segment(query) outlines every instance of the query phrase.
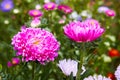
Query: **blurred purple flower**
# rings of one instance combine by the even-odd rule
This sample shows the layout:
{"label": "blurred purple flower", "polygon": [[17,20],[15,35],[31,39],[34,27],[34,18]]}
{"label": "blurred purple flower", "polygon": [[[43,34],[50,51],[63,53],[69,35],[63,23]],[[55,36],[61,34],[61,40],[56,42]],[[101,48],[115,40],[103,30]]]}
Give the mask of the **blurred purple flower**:
{"label": "blurred purple flower", "polygon": [[65,5],[61,4],[63,5],[58,5],[58,10],[60,10],[67,14],[69,14],[73,11],[69,6]]}
{"label": "blurred purple flower", "polygon": [[117,68],[117,70],[115,72],[115,77],[118,79],[116,80],[120,80],[120,64]]}
{"label": "blurred purple flower", "polygon": [[0,4],[0,10],[2,10],[4,12],[9,12],[12,8],[13,10],[14,5],[12,0],[3,0]]}
{"label": "blurred purple flower", "polygon": [[105,14],[110,17],[114,17],[116,14],[114,10],[106,10]]}
{"label": "blurred purple flower", "polygon": [[58,4],[58,5],[64,0],[55,0],[56,4]]}
{"label": "blurred purple flower", "polygon": [[40,17],[44,14],[39,10],[30,10],[28,14],[31,16],[37,18],[35,17]]}
{"label": "blurred purple flower", "polygon": [[79,42],[90,42],[95,40],[101,36],[103,34],[104,30],[104,29],[100,27],[100,26],[96,20],[90,19],[91,20],[87,20],[82,22],[76,21],[78,22],[71,22],[65,26],[63,27],[65,35],[74,41]]}
{"label": "blurred purple flower", "polygon": [[46,10],[52,10],[56,9],[57,5],[55,3],[51,2],[44,4],[43,8]]}
{"label": "blurred purple flower", "polygon": [[98,8],[98,12],[101,13],[105,13],[108,9],[109,11],[109,8],[105,6],[102,6]]}
{"label": "blurred purple flower", "polygon": [[18,58],[12,58],[12,65],[18,65],[20,63],[20,59]]}
{"label": "blurred purple flower", "polygon": [[8,60],[7,65],[8,67],[12,67],[13,66],[11,62],[9,61]]}
{"label": "blurred purple flower", "polygon": [[23,58],[22,57],[23,61],[29,62],[27,61],[37,61],[41,63],[42,64],[44,64],[46,62],[53,61],[58,55],[58,53],[57,53],[59,49],[59,44],[58,42],[53,35],[53,34],[43,29],[39,28],[22,28],[21,31],[16,34],[12,39],[12,44],[14,47],[14,48],[17,52],[17,56],[21,55]]}
{"label": "blurred purple flower", "polygon": [[[68,59],[69,60],[63,59],[65,60],[61,60],[60,59],[59,64],[57,64],[62,71],[66,76],[69,76],[72,72],[74,77],[75,76],[76,76],[78,69],[78,62],[74,60]],[[83,72],[80,74],[82,74],[86,71],[83,65],[82,68]]]}
{"label": "blurred purple flower", "polygon": [[85,80],[112,80],[109,78],[104,77],[106,76],[99,75],[96,75],[92,76],[87,76],[89,77],[82,79]]}

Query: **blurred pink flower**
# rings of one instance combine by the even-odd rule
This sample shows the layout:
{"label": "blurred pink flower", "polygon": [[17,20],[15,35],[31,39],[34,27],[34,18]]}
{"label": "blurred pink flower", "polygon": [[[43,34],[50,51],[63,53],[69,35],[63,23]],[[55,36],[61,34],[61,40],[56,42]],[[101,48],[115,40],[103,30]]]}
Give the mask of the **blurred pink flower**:
{"label": "blurred pink flower", "polygon": [[82,22],[71,22],[65,26],[64,26],[63,30],[64,28],[64,32],[66,36],[73,40],[77,42],[90,42],[95,40],[101,36],[103,34],[104,30],[104,29],[100,27],[99,23],[95,20],[91,19],[93,20],[89,19],[91,20],[87,20]]}
{"label": "blurred pink flower", "polygon": [[12,67],[13,66],[11,62],[9,61],[8,60],[7,65],[8,67]]}
{"label": "blurred pink flower", "polygon": [[52,10],[56,9],[57,5],[55,3],[51,2],[44,4],[43,8],[46,10]]}
{"label": "blurred pink flower", "polygon": [[69,6],[65,5],[61,4],[63,5],[58,5],[58,10],[60,10],[67,14],[69,14],[73,11]]}
{"label": "blurred pink flower", "polygon": [[116,14],[114,10],[107,10],[105,13],[107,16],[114,17]]}
{"label": "blurred pink flower", "polygon": [[117,70],[115,72],[115,77],[118,79],[116,80],[120,80],[120,64],[117,68]]}
{"label": "blurred pink flower", "polygon": [[[59,64],[57,64],[62,71],[66,76],[69,76],[73,71],[73,76],[76,76],[78,69],[78,62],[74,60],[68,59],[69,60],[63,59],[65,60],[61,60],[60,59]],[[86,71],[84,66],[82,66],[83,73],[82,71],[81,75],[82,74]]]}
{"label": "blurred pink flower", "polygon": [[30,16],[35,17],[40,17],[44,14],[39,10],[30,10],[29,13]]}
{"label": "blurred pink flower", "polygon": [[59,43],[58,42],[53,35],[53,34],[43,29],[39,28],[22,28],[21,31],[16,34],[12,39],[12,44],[14,48],[17,52],[17,56],[20,55],[23,57],[22,60],[27,62],[30,61],[37,61],[41,63],[42,64],[44,64],[46,62],[53,61],[58,55],[57,50],[58,52],[59,47]]}
{"label": "blurred pink flower", "polygon": [[12,64],[14,65],[18,65],[20,63],[20,59],[18,58],[12,58]]}
{"label": "blurred pink flower", "polygon": [[92,76],[87,76],[89,77],[82,79],[85,80],[111,80],[111,79],[101,75],[96,75]]}

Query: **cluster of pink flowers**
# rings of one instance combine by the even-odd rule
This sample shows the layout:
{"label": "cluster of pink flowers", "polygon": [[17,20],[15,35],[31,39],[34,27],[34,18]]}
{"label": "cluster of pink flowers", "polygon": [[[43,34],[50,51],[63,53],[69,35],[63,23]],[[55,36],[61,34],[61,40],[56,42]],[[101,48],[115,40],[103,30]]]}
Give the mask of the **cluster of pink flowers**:
{"label": "cluster of pink flowers", "polygon": [[104,13],[108,16],[110,17],[114,17],[116,15],[115,11],[108,8],[109,7],[102,6],[98,8],[98,12],[101,13],[103,12]]}
{"label": "cluster of pink flowers", "polygon": [[61,4],[63,5],[60,5],[56,6],[58,5],[52,2],[50,2],[45,4],[44,4],[43,8],[46,10],[56,10],[54,9],[58,8],[58,10],[62,11],[66,14],[68,14],[72,12],[73,11],[69,6],[65,5]]}
{"label": "cluster of pink flowers", "polygon": [[14,48],[17,52],[17,56],[21,55],[23,57],[22,60],[27,62],[30,61],[37,61],[41,63],[42,64],[44,64],[46,62],[53,61],[58,55],[57,51],[59,50],[59,44],[58,42],[53,35],[53,34],[43,29],[39,28],[22,28],[21,31],[16,34],[12,39],[12,44]]}
{"label": "cluster of pink flowers", "polygon": [[101,36],[104,32],[104,29],[100,27],[100,25],[98,21],[93,19],[89,19],[87,20],[86,20],[82,22],[76,21],[78,22],[71,22],[65,26],[64,27],[64,31],[65,35],[74,41],[79,42],[89,42],[95,40]]}
{"label": "cluster of pink flowers", "polygon": [[8,61],[7,66],[10,67],[18,65],[20,63],[20,59],[18,58],[12,58],[12,61]]}

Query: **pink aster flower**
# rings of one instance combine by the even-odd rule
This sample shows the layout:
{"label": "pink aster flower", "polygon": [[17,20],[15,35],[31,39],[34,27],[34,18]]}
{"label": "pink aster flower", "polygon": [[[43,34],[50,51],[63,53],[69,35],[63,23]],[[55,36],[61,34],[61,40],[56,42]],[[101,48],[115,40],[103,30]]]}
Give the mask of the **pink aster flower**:
{"label": "pink aster flower", "polygon": [[116,14],[114,10],[107,10],[105,13],[107,16],[114,17]]}
{"label": "pink aster flower", "polygon": [[[66,76],[69,76],[72,72],[74,77],[75,76],[76,76],[78,69],[78,62],[74,60],[68,59],[69,60],[63,59],[65,60],[60,60],[58,65],[59,67]],[[86,71],[84,66],[82,66],[83,73],[82,71],[81,75],[82,74]]]}
{"label": "pink aster flower", "polygon": [[120,80],[120,64],[117,68],[117,70],[115,72],[115,77],[118,79],[116,80]]}
{"label": "pink aster flower", "polygon": [[20,59],[18,58],[12,58],[12,65],[18,65],[20,63]]}
{"label": "pink aster flower", "polygon": [[44,14],[39,10],[30,10],[29,13],[30,16],[35,17],[40,17]]}
{"label": "pink aster flower", "polygon": [[59,5],[58,8],[58,10],[60,10],[67,14],[69,14],[73,11],[69,6],[65,5]]}
{"label": "pink aster flower", "polygon": [[85,80],[111,80],[111,79],[101,75],[96,75],[92,76],[87,76],[89,77],[82,79]]}
{"label": "pink aster flower", "polygon": [[55,3],[51,2],[44,4],[43,8],[46,10],[54,10],[57,6]]}
{"label": "pink aster flower", "polygon": [[93,20],[85,20],[87,21],[79,22],[71,22],[65,26],[64,26],[63,30],[64,28],[64,32],[66,36],[73,40],[77,42],[90,42],[97,39],[98,38],[103,34],[104,30],[105,29],[101,28],[97,21]]}
{"label": "pink aster flower", "polygon": [[54,38],[53,34],[43,29],[39,28],[22,28],[21,31],[16,34],[12,39],[12,44],[14,48],[17,52],[17,56],[21,55],[23,58],[22,57],[23,61],[29,62],[27,61],[37,61],[41,63],[42,64],[44,64],[46,62],[53,61],[58,55],[58,53],[57,52],[59,48],[59,44],[55,37]]}

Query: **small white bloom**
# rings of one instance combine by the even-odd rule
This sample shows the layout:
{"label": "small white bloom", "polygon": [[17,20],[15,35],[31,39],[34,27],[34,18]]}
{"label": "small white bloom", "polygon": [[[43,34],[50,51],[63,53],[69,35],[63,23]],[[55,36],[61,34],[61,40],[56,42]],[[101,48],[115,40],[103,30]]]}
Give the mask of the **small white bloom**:
{"label": "small white bloom", "polygon": [[115,42],[116,40],[115,36],[111,35],[107,35],[105,36],[111,40],[111,41]]}
{"label": "small white bloom", "polygon": [[118,79],[116,80],[120,80],[120,64],[117,68],[117,70],[115,72],[115,77]]}
{"label": "small white bloom", "polygon": [[6,20],[5,19],[4,24],[9,24],[9,22],[10,21]]}
{"label": "small white bloom", "polygon": [[104,42],[104,46],[105,44],[108,48],[110,46],[110,42]]}
{"label": "small white bloom", "polygon": [[33,27],[38,27],[41,23],[41,21],[37,19],[33,20],[32,19],[31,26],[31,27],[35,28]]}
{"label": "small white bloom", "polygon": [[78,16],[77,11],[76,13],[75,11],[71,13],[70,18],[77,19]]}
{"label": "small white bloom", "polygon": [[102,57],[104,61],[104,62],[108,63],[106,62],[111,62],[112,60],[110,57],[104,54],[103,53]]}
{"label": "small white bloom", "polygon": [[14,9],[13,12],[14,14],[18,14],[19,13],[19,9]]}
{"label": "small white bloom", "polygon": [[91,12],[87,10],[83,10],[80,15],[85,17],[90,18],[92,17],[92,13]]}
{"label": "small white bloom", "polygon": [[49,0],[44,0],[45,3],[49,3],[51,1]]}
{"label": "small white bloom", "polygon": [[[69,76],[72,72],[74,77],[75,76],[76,76],[78,69],[78,62],[74,60],[68,59],[69,60],[63,59],[65,60],[60,60],[58,65],[59,67],[65,75]],[[82,66],[83,72],[80,74],[83,74],[85,72],[85,68],[83,67]]]}
{"label": "small white bloom", "polygon": [[40,8],[41,10],[41,5],[39,4],[38,3],[35,7],[35,9],[39,10]]}

